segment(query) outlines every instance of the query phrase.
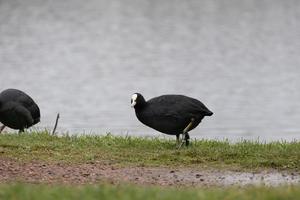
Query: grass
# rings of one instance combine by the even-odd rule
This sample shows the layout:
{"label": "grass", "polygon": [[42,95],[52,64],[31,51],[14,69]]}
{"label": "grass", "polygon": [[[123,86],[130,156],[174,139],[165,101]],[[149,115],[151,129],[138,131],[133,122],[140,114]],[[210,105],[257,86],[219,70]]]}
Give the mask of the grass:
{"label": "grass", "polygon": [[32,132],[20,134],[10,134],[8,133],[0,135],[0,156],[22,160],[24,161],[37,160],[52,162],[83,163],[97,161],[108,161],[119,165],[148,166],[178,166],[204,168],[208,167],[223,168],[227,168],[240,170],[251,169],[251,170],[263,168],[299,170],[300,164],[300,142],[280,142],[264,143],[245,141],[231,144],[227,141],[203,140],[192,141],[192,145],[188,148],[183,148],[179,150],[175,150],[175,140],[160,139],[156,138],[129,137],[113,136],[109,134],[105,136],[90,136],[86,135],[80,136],[64,136],[60,137],[51,135],[46,132]]}
{"label": "grass", "polygon": [[[208,167],[244,170],[253,170],[262,168],[299,171],[300,163],[300,142],[280,142],[264,143],[245,141],[232,144],[227,141],[201,140],[193,141],[189,148],[175,149],[175,140],[160,139],[156,138],[124,137],[108,135],[102,136],[53,136],[46,132],[29,132],[31,133],[16,134],[6,133],[0,135],[0,157],[18,159],[24,161],[38,160],[48,162],[85,163],[99,161],[105,161],[123,166],[176,166],[204,168]],[[11,184],[0,184],[0,199],[20,199],[25,200],[46,199],[87,199],[111,199],[130,200],[141,199],[145,200],[160,199],[172,200],[187,199],[192,200],[196,199],[217,200],[221,199],[228,200],[246,200],[251,199],[262,200],[299,199],[300,193],[300,185],[276,187],[256,187],[252,186],[244,187],[208,188],[166,187],[131,185],[127,184],[121,185],[112,185],[104,183],[99,185],[55,185],[15,183]]]}
{"label": "grass", "polygon": [[101,185],[93,186],[89,185],[83,186],[66,186],[34,185],[14,184],[12,185],[0,185],[0,199],[10,200],[11,199],[33,200],[62,199],[66,200],[69,199],[75,200],[83,199],[87,200],[98,199],[107,200],[105,199],[132,200],[136,200],[140,199],[147,200],[159,199],[170,200],[179,200],[183,199],[194,200],[199,200],[203,199],[208,200],[217,200],[221,199],[228,200],[247,200],[251,199],[260,200],[288,200],[299,199],[300,193],[300,186],[287,186],[275,188],[262,187],[232,188],[213,188],[209,189],[193,188],[192,189],[186,188],[168,188],[150,187],[126,185],[112,186],[114,185]]}

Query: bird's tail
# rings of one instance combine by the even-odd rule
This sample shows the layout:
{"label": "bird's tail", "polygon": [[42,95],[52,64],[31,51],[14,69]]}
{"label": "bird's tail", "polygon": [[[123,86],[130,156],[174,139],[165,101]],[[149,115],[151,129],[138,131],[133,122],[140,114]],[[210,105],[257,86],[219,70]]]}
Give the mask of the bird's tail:
{"label": "bird's tail", "polygon": [[214,113],[208,110],[206,114],[206,116],[212,116],[213,114]]}

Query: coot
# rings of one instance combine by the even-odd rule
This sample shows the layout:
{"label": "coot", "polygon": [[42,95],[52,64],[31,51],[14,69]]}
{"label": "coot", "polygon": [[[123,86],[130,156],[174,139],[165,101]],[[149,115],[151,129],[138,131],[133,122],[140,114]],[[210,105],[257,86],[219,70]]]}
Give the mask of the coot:
{"label": "coot", "polygon": [[[177,143],[180,147],[184,141],[187,147],[189,144],[189,136],[188,132],[196,127],[201,121],[205,116],[210,116],[214,114],[201,102],[199,100],[182,95],[164,95],[153,98],[147,101],[145,101],[144,97],[139,93],[134,93],[131,98],[131,106],[134,107],[136,115],[139,121],[148,126],[160,132],[171,135],[176,135]],[[179,137],[182,133],[182,141],[183,142],[179,143]]]}
{"label": "coot", "polygon": [[0,122],[5,126],[1,126],[0,133],[6,125],[9,128],[20,130],[18,131],[23,132],[25,128],[28,128],[34,125],[40,121],[40,111],[38,105],[34,102],[32,98],[25,93],[19,90],[15,89],[7,89],[0,93]]}

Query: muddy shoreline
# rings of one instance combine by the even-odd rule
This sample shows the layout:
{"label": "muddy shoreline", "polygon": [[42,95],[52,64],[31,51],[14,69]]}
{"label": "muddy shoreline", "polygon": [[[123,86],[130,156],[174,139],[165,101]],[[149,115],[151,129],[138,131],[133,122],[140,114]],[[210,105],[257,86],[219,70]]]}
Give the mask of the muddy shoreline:
{"label": "muddy shoreline", "polygon": [[37,183],[54,184],[94,184],[106,182],[114,184],[124,183],[129,183],[147,185],[172,186],[202,186],[206,187],[213,186],[233,186],[260,185],[277,186],[287,184],[300,184],[300,176],[299,172],[268,170],[257,172],[240,172],[225,170],[218,170],[214,169],[208,170],[181,168],[181,169],[161,167],[119,167],[109,163],[96,162],[85,164],[71,164],[49,163],[45,163],[38,161],[23,162],[11,159],[0,158],[0,183],[15,182]]}

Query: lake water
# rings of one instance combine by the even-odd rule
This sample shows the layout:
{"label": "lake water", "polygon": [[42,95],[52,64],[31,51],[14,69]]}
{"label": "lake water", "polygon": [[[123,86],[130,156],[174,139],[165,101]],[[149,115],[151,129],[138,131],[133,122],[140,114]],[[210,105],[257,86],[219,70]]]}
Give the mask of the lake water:
{"label": "lake water", "polygon": [[146,127],[137,121],[133,110],[130,106],[131,93],[140,92],[147,99],[163,94],[175,93],[188,95],[204,102],[215,114],[204,119],[200,126],[191,132],[191,138],[208,138],[238,140],[242,138],[267,141],[283,139],[287,140],[300,139],[300,0],[233,0],[229,1],[217,0],[93,0],[86,1],[78,0],[0,0],[0,89],[19,88],[31,95],[41,107],[42,118],[38,128],[53,127],[57,112],[61,114],[59,125],[60,132],[81,133],[101,133],[110,132],[117,134],[160,136],[158,132]]}

